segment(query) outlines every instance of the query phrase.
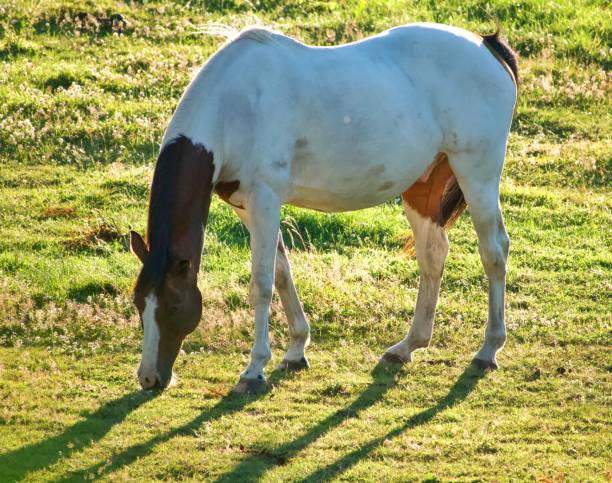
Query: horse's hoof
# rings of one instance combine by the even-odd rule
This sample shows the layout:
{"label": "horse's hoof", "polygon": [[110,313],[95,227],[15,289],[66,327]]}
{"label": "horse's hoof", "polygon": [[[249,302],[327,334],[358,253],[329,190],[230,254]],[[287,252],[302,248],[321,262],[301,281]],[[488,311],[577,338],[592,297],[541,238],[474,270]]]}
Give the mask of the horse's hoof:
{"label": "horse's hoof", "polygon": [[241,377],[239,381],[233,390],[234,393],[239,394],[261,394],[267,391],[268,387],[267,383],[265,379],[250,379]]}
{"label": "horse's hoof", "polygon": [[385,352],[381,358],[380,361],[381,364],[389,366],[403,365],[408,362],[410,362],[410,359],[405,359],[397,354],[390,352]]}
{"label": "horse's hoof", "polygon": [[494,370],[498,369],[498,365],[495,360],[491,361],[477,358],[472,359],[472,364],[479,369],[484,370]]}
{"label": "horse's hoof", "polygon": [[277,371],[298,371],[306,369],[310,367],[308,360],[303,356],[299,361],[283,360],[280,362],[276,368]]}

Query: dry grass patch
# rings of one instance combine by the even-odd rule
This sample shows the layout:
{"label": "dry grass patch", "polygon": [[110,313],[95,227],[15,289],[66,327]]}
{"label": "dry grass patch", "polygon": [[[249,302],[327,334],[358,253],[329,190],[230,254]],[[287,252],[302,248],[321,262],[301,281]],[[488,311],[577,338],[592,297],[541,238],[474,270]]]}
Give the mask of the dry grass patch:
{"label": "dry grass patch", "polygon": [[108,244],[117,241],[127,245],[129,235],[118,227],[114,221],[100,219],[93,225],[91,225],[78,233],[67,239],[63,244],[68,248],[74,250],[83,250],[99,248],[103,244]]}
{"label": "dry grass patch", "polygon": [[57,218],[72,218],[76,216],[76,211],[73,207],[63,206],[54,206],[46,208],[42,213],[41,216],[42,219]]}

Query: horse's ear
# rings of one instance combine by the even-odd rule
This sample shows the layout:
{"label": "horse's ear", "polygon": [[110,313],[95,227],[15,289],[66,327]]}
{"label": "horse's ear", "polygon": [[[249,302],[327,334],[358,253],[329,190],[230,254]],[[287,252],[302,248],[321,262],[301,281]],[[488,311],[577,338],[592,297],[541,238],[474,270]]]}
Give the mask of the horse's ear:
{"label": "horse's ear", "polygon": [[130,246],[131,250],[139,259],[143,264],[148,254],[148,250],[144,241],[140,234],[134,231],[130,231]]}

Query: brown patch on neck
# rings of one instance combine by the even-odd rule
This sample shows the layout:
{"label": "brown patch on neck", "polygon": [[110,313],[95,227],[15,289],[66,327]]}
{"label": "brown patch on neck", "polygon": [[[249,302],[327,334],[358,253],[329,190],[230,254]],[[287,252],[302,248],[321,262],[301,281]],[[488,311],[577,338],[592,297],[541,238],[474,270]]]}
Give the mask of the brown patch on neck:
{"label": "brown patch on neck", "polygon": [[218,182],[215,186],[215,191],[217,195],[227,203],[234,207],[243,209],[243,206],[236,205],[231,203],[230,199],[234,192],[238,191],[240,184],[240,180],[233,180],[235,181],[223,182],[225,181]]}
{"label": "brown patch on neck", "polygon": [[212,178],[214,170],[213,153],[206,150],[204,146],[192,143],[190,139],[184,136],[180,136],[163,147],[158,158],[151,187],[147,231],[147,241],[149,252],[135,288],[143,287],[146,291],[160,286],[172,260],[190,260],[196,273],[199,268],[203,239],[204,227],[206,226],[212,191]]}
{"label": "brown patch on neck", "polygon": [[422,216],[430,219],[442,227],[446,226],[460,215],[465,206],[463,196],[457,184],[456,179],[448,161],[448,156],[444,153],[438,153],[431,166],[422,177],[402,194],[402,200]]}

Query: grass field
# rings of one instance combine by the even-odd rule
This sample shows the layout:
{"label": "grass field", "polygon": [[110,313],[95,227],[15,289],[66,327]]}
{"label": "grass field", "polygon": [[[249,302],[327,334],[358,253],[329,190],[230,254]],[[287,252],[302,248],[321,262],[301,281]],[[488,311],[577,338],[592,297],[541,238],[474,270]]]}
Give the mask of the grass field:
{"label": "grass field", "polygon": [[[156,1],[4,0],[0,5],[0,434],[0,481],[158,480],[279,481],[339,479],[357,481],[610,481],[612,477],[612,302],[612,95],[612,13],[606,1],[484,0],[450,1],[266,0]],[[126,247],[129,228],[144,232],[148,188],[162,132],[190,76],[224,40],[201,33],[214,22],[239,28],[259,21],[313,44],[329,45],[358,39],[401,23],[424,20],[446,22],[481,32],[491,32],[497,20],[520,56],[521,89],[502,186],[502,201],[511,242],[507,302],[508,344],[498,356],[501,370],[483,373],[468,365],[482,339],[486,317],[486,283],[468,213],[453,228],[432,346],[403,369],[387,370],[376,367],[383,350],[404,336],[415,307],[418,277],[416,262],[401,251],[409,230],[397,200],[363,212],[326,215],[288,207],[283,210],[283,234],[290,251],[296,283],[312,325],[311,370],[296,374],[271,374],[271,391],[258,397],[230,394],[249,356],[253,322],[247,300],[249,273],[248,236],[229,208],[218,200],[213,201],[199,283],[205,299],[201,327],[188,338],[175,367],[179,382],[162,394],[139,392],[135,373],[142,335],[129,292],[140,265]],[[271,323],[274,367],[287,345],[287,329],[278,298],[274,298]]]}

